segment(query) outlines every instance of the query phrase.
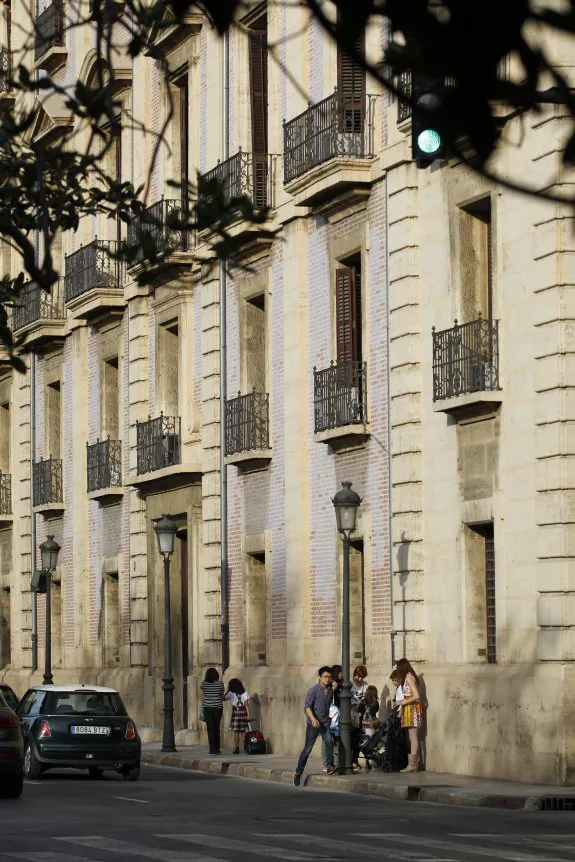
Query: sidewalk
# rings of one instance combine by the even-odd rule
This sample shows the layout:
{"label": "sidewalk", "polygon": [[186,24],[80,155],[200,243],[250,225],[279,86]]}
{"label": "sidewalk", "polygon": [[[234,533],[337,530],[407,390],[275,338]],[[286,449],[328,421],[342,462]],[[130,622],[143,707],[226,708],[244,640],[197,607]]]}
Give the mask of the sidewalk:
{"label": "sidewalk", "polygon": [[[384,774],[380,770],[364,771],[348,776],[328,776],[321,772],[321,760],[310,760],[300,787],[308,786],[326,788],[398,800],[417,801],[469,806],[479,806],[520,810],[575,810],[575,786],[544,785],[430,772]],[[161,743],[144,743],[142,747],[142,760],[146,763],[176,767],[222,775],[228,775],[287,783],[292,783],[296,759],[272,754],[257,756],[223,754],[209,757],[204,746],[179,746],[177,753],[161,753]]]}

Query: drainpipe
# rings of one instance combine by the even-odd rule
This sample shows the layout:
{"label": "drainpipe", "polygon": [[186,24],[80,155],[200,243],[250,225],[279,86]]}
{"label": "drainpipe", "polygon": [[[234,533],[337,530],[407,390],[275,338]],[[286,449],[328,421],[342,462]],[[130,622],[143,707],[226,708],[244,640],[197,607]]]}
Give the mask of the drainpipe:
{"label": "drainpipe", "polygon": [[[30,355],[30,470],[30,530],[31,552],[31,579],[34,574],[36,559],[36,516],[34,512],[33,487],[33,463],[35,456],[36,444],[36,356],[33,350]],[[36,671],[38,667],[38,642],[37,619],[37,593],[33,590],[32,595],[31,643],[32,651],[32,672]]]}
{"label": "drainpipe", "polygon": [[389,233],[388,229],[389,217],[389,207],[388,180],[386,179],[385,245],[386,251],[386,262],[385,275],[386,297],[387,361],[387,434],[388,480],[388,500],[389,510],[388,514],[389,522],[389,570],[391,615],[390,650],[392,667],[395,663],[395,620],[394,589],[394,568],[392,530],[393,526],[392,489],[392,456],[391,423],[391,381],[390,358],[390,307],[389,286],[390,282],[389,275]]}
{"label": "drainpipe", "polygon": [[[226,305],[227,277],[225,261],[221,260],[219,265],[220,355],[220,499],[220,573],[221,605],[221,652],[222,674],[226,671],[229,665],[228,566],[228,534],[227,468],[225,462],[225,429],[227,390],[227,310]],[[229,34],[227,30],[222,37],[222,161],[229,159]]]}

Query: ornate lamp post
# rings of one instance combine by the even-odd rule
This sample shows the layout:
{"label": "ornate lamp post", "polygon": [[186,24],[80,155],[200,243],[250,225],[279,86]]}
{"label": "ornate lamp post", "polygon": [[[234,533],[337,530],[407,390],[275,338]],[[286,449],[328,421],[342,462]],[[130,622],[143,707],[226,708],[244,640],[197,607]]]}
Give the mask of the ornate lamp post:
{"label": "ornate lamp post", "polygon": [[45,578],[46,597],[45,604],[46,615],[45,628],[45,666],[43,680],[43,685],[48,685],[53,684],[51,646],[52,648],[51,613],[51,589],[52,573],[56,569],[60,547],[54,540],[53,535],[48,535],[45,541],[39,546],[40,550],[42,568]]}
{"label": "ornate lamp post", "polygon": [[352,772],[351,731],[351,691],[350,668],[350,617],[349,598],[350,590],[349,577],[350,555],[350,538],[356,527],[357,510],[362,501],[357,493],[351,489],[352,482],[342,482],[342,489],[337,492],[332,501],[335,508],[338,532],[342,535],[343,545],[342,620],[342,669],[343,673],[342,690],[340,696],[340,733],[339,756],[339,771],[343,774]]}
{"label": "ornate lamp post", "polygon": [[174,542],[177,529],[176,523],[164,514],[155,526],[159,552],[163,556],[164,566],[164,623],[165,641],[164,648],[163,705],[163,728],[162,751],[176,751],[174,728],[174,687],[171,655],[172,649],[171,626],[170,573],[170,559],[174,549]]}

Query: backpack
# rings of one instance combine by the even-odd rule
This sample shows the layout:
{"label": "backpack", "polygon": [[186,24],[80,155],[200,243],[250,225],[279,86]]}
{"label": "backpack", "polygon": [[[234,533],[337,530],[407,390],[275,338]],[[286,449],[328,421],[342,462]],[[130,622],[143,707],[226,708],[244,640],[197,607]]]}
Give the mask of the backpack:
{"label": "backpack", "polygon": [[244,751],[246,755],[259,754],[266,754],[266,744],[264,736],[260,731],[254,730],[249,730],[245,733],[244,740]]}

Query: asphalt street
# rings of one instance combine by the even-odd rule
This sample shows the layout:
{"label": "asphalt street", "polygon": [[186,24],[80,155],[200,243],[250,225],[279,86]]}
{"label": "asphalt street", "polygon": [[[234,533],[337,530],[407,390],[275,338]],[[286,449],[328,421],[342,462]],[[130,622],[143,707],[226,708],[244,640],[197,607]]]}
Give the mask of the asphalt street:
{"label": "asphalt street", "polygon": [[36,782],[27,782],[21,800],[0,800],[0,862],[18,859],[34,862],[133,862],[138,859],[165,862],[207,862],[270,859],[301,861],[350,859],[399,860],[410,862],[484,862],[488,859],[517,862],[570,862],[575,859],[575,813],[511,812],[365,798],[361,796],[224,776],[213,776],[176,769],[143,766],[140,782],[127,784],[113,774],[94,781],[80,773],[54,772]]}

